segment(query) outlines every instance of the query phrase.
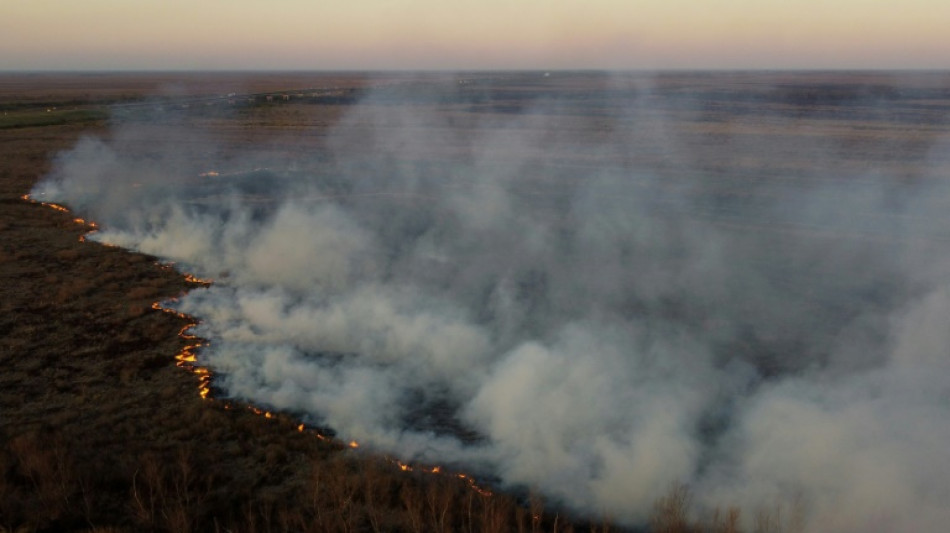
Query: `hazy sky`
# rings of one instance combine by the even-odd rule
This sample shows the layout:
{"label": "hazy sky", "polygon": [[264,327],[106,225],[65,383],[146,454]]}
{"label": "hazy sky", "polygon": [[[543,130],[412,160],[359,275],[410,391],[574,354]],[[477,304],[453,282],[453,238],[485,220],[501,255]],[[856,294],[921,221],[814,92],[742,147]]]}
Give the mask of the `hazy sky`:
{"label": "hazy sky", "polygon": [[0,70],[91,69],[334,69],[653,68],[950,68],[950,3],[946,0],[578,0],[364,0],[360,1],[264,0],[0,0]]}

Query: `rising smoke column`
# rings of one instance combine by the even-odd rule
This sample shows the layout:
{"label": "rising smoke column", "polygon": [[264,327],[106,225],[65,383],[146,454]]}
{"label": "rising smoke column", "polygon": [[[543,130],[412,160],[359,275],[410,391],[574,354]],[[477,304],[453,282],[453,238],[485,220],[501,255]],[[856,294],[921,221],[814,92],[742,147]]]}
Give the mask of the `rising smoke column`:
{"label": "rising smoke column", "polygon": [[[700,507],[739,505],[750,511],[792,502],[812,531],[933,530],[950,520],[945,445],[950,435],[947,247],[934,237],[946,192],[932,184],[906,185],[886,175],[863,174],[857,179],[751,179],[711,170],[707,160],[720,157],[722,138],[681,132],[683,115],[695,120],[692,109],[668,105],[649,87],[638,87],[622,99],[603,95],[617,116],[579,119],[570,102],[531,101],[516,114],[460,113],[451,92],[440,96],[443,106],[394,100],[390,93],[371,95],[348,111],[316,153],[289,166],[278,148],[228,156],[213,135],[171,124],[119,124],[108,141],[88,137],[57,158],[54,170],[33,194],[70,205],[102,223],[99,239],[184,263],[217,284],[184,297],[179,308],[202,319],[198,333],[213,342],[200,358],[217,373],[224,393],[273,408],[305,413],[309,420],[404,459],[449,463],[497,477],[504,486],[531,487],[574,509],[638,523],[673,482],[689,483]],[[780,161],[808,161],[810,177],[836,173],[834,148],[805,138],[790,146],[733,134],[727,150]],[[237,169],[196,180],[203,169]],[[156,131],[170,142],[147,142]]]}

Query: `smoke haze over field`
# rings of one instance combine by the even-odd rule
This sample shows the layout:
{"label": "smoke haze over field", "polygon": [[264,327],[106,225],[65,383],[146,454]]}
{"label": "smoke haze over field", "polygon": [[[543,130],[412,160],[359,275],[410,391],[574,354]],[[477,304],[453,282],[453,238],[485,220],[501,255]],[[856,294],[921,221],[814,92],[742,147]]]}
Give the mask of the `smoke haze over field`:
{"label": "smoke haze over field", "polygon": [[[455,86],[408,100],[380,89],[349,110],[312,152],[287,154],[279,139],[253,150],[231,153],[215,135],[173,120],[118,122],[108,140],[88,137],[56,159],[54,170],[34,192],[41,199],[65,202],[104,227],[94,238],[180,262],[216,284],[185,296],[178,308],[203,320],[197,332],[212,343],[199,357],[217,373],[224,394],[304,414],[307,420],[401,458],[475,469],[507,486],[532,487],[571,508],[632,523],[644,520],[656,500],[675,482],[688,483],[700,508],[738,505],[751,512],[781,503],[811,531],[934,531],[949,522],[950,362],[950,184],[933,178],[948,169],[945,121],[925,147],[904,145],[902,138],[814,130],[824,117],[791,114],[739,93],[729,102],[753,102],[751,114],[723,111],[694,94],[668,94],[648,81],[617,81],[583,99],[534,97],[487,105],[460,97]],[[907,120],[872,99],[851,104],[839,127]]]}

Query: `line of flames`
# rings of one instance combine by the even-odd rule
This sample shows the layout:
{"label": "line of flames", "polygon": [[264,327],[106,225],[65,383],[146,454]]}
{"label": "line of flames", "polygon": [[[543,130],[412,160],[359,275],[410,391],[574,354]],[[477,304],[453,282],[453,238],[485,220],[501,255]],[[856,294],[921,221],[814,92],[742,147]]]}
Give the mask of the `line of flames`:
{"label": "line of flames", "polygon": [[[178,337],[187,342],[175,356],[176,366],[190,372],[198,377],[198,393],[202,400],[216,401],[210,392],[213,374],[210,368],[197,364],[197,354],[199,349],[210,344],[190,332],[199,324],[196,318],[166,306],[159,302],[153,302],[151,308],[158,311],[173,315],[187,323],[179,330]],[[435,475],[442,474],[442,467],[436,466],[412,465],[391,457],[386,457],[387,461],[397,467],[400,471],[409,472],[417,471]],[[454,473],[456,477],[466,482],[472,490],[483,496],[492,496],[492,492],[478,485],[472,476],[462,473]],[[86,236],[98,231],[98,223],[79,217],[75,217],[74,222],[91,229],[79,237],[79,242],[86,242]],[[70,209],[60,204],[38,201],[26,194],[21,196],[22,200],[47,207],[68,214]],[[334,438],[299,423],[296,430],[301,433],[309,433],[323,442],[333,442]],[[186,282],[207,286],[212,284],[213,280],[200,278],[190,273],[183,273]],[[267,419],[275,419],[277,414],[251,405],[245,405],[248,410]],[[351,449],[357,449],[361,446],[357,441],[352,440],[345,444]],[[158,265],[166,269],[174,269],[174,262],[163,262]],[[225,409],[233,409],[231,402],[224,401],[223,405]],[[177,301],[177,297],[163,301],[170,303]]]}
{"label": "line of flames", "polygon": [[[209,286],[213,284],[214,280],[209,278],[201,278],[193,274],[185,272],[180,272],[184,277],[186,282],[205,286]],[[171,270],[175,268],[176,263],[173,261],[164,261],[159,263],[160,267],[167,270]]]}
{"label": "line of flames", "polygon": [[[213,375],[210,369],[197,364],[197,351],[208,343],[190,332],[199,323],[194,317],[171,308],[163,306],[161,302],[154,302],[152,308],[175,316],[187,322],[179,331],[178,336],[187,342],[175,357],[176,365],[198,376],[199,380],[199,395],[203,400],[217,401],[211,394],[211,384]],[[442,468],[438,466],[412,465],[391,457],[384,457],[387,461],[403,472],[410,472],[417,471],[430,474],[442,474]],[[492,496],[492,492],[478,485],[472,476],[462,473],[454,473],[456,477],[466,482],[472,490],[483,496]],[[307,433],[324,442],[333,442],[335,439],[315,429],[308,428],[302,423],[295,428],[301,433]],[[245,408],[253,413],[266,419],[277,419],[276,413],[251,405],[245,405]],[[355,440],[351,440],[345,445],[351,449],[358,449],[361,445]],[[222,406],[228,410],[234,408],[231,402],[225,401]],[[178,299],[167,300],[170,304]],[[200,280],[206,284],[210,282]]]}
{"label": "line of flames", "polygon": [[[33,199],[28,193],[19,197],[23,200],[32,203],[41,205],[62,212],[70,213],[70,209],[60,204],[53,203],[49,202],[44,202],[37,200]],[[82,220],[81,218],[76,220]]]}
{"label": "line of flames", "polygon": [[[156,310],[173,315],[188,322],[179,330],[178,336],[187,342],[175,356],[176,366],[184,369],[198,376],[199,383],[198,388],[199,396],[203,399],[210,399],[212,374],[210,369],[197,364],[197,351],[208,343],[189,332],[199,323],[193,317],[168,307],[163,306],[161,302],[154,302],[151,307]],[[169,301],[176,301],[175,298]]]}
{"label": "line of flames", "polygon": [[[79,217],[75,217],[72,221],[88,229],[87,231],[79,236],[79,242],[86,242],[88,236],[97,232],[99,227],[96,222]],[[50,202],[45,202],[34,199],[28,193],[19,197],[24,201],[50,208],[63,213],[71,213],[70,209],[63,205]],[[104,246],[109,247],[115,247],[114,245],[103,243],[99,243]]]}

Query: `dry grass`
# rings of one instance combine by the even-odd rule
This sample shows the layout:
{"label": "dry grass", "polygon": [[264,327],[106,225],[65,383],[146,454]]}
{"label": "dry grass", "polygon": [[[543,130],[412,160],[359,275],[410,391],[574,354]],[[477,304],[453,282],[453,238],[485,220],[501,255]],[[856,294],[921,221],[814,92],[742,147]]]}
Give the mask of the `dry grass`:
{"label": "dry grass", "polygon": [[743,527],[742,512],[733,506],[725,510],[717,509],[701,517],[691,508],[692,498],[689,487],[683,484],[674,484],[665,495],[655,502],[649,521],[651,533],[801,533],[805,528],[805,517],[803,505],[799,501],[790,506],[778,504],[769,508],[758,509],[753,518],[749,530]]}
{"label": "dry grass", "polygon": [[[297,422],[281,415],[269,420],[240,407],[199,399],[196,376],[175,367],[174,356],[184,343],[176,335],[185,322],[148,305],[194,287],[150,257],[78,241],[83,229],[71,216],[19,200],[47,170],[53,153],[71,146],[83,133],[109,134],[96,122],[0,130],[0,288],[0,533],[19,531],[244,531],[459,531],[464,532],[619,531],[609,520],[577,526],[532,494],[523,502],[505,494],[481,495],[455,476],[401,471],[386,460],[345,450],[339,443],[326,443],[296,429]],[[134,100],[182,78],[178,75],[115,76],[5,75],[0,75],[0,109],[30,110],[39,106],[99,106],[109,102]],[[344,110],[339,106],[290,104],[246,109],[236,117],[210,115],[199,118],[236,151],[290,129],[298,132],[285,147],[290,155],[318,142]],[[737,508],[696,516],[687,486],[677,485],[656,502],[649,520],[652,532],[798,532],[804,527],[801,506],[771,508],[751,513],[747,522]],[[238,84],[245,93],[292,87],[339,85],[361,86],[368,82],[351,76],[313,76],[225,74],[187,79],[194,94],[229,93]],[[818,134],[850,139],[841,164],[857,167],[902,133],[885,128],[910,128],[865,120],[857,124],[825,126]],[[684,129],[698,135],[731,137],[777,135],[783,132],[718,111]],[[696,167],[756,174],[767,164],[795,165],[795,161],[764,160],[715,147],[695,149]],[[592,141],[609,134],[609,119],[561,117],[569,127],[585,129]],[[714,81],[685,74],[662,76],[654,81],[661,90],[703,87]],[[460,124],[476,128],[470,108],[491,117],[508,112],[500,102],[451,111]],[[600,83],[576,76],[559,82],[558,90],[583,93]],[[912,152],[930,141],[925,127],[909,146]],[[787,113],[792,106],[781,100],[769,112]],[[649,130],[642,133],[644,143],[663,142]],[[754,82],[766,85],[786,78],[776,74]],[[642,154],[666,153],[647,144]]]}

